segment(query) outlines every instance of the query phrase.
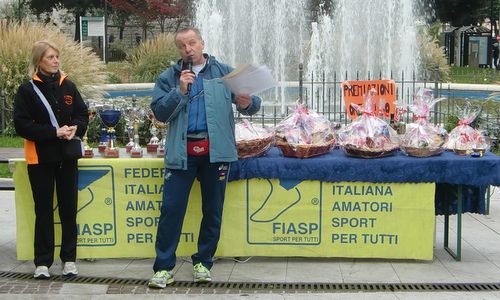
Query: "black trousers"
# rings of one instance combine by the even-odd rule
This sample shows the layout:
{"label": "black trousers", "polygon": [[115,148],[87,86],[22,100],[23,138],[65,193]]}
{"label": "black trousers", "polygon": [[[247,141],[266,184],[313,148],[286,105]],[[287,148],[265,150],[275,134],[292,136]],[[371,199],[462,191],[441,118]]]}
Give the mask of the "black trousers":
{"label": "black trousers", "polygon": [[28,165],[28,174],[31,185],[35,208],[34,262],[36,266],[45,266],[50,267],[54,260],[54,251],[55,247],[54,236],[54,182],[56,189],[58,210],[61,222],[62,234],[60,256],[62,262],[75,261],[76,257],[76,252],[77,230],[76,224],[77,202],[77,185],[78,177],[77,160],[73,161],[65,161],[61,163]]}

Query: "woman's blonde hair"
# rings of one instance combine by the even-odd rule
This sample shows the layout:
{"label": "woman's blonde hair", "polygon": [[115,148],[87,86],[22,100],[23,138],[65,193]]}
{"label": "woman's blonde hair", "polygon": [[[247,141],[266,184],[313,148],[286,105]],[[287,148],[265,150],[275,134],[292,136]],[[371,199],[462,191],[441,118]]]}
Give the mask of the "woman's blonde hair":
{"label": "woman's blonde hair", "polygon": [[59,51],[60,52],[58,48],[55,44],[51,42],[46,40],[41,40],[43,41],[37,41],[33,44],[31,61],[29,67],[29,74],[32,78],[39,70],[39,65],[46,51],[50,48],[54,49],[59,55]]}

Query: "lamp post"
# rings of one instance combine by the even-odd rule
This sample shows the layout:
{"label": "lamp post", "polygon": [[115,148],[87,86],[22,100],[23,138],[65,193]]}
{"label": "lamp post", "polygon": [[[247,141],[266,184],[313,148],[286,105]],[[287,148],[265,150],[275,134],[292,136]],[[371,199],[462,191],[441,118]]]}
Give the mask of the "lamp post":
{"label": "lamp post", "polygon": [[[494,23],[493,16],[493,0],[490,0],[490,25],[491,37],[491,41],[489,44],[488,50],[491,47],[496,47],[492,44],[494,44],[495,34],[493,30],[493,21]],[[494,70],[495,68],[495,63],[493,55],[492,56],[491,62],[491,66]],[[491,50],[490,53],[492,53],[495,51]]]}
{"label": "lamp post", "polygon": [[493,30],[494,15],[493,14],[493,0],[490,0],[490,26],[491,36],[494,37],[495,35],[494,31]]}
{"label": "lamp post", "polygon": [[104,61],[106,65],[108,62],[108,47],[107,28],[107,21],[108,17],[107,12],[107,2],[106,0],[102,0],[104,1],[104,53]]}

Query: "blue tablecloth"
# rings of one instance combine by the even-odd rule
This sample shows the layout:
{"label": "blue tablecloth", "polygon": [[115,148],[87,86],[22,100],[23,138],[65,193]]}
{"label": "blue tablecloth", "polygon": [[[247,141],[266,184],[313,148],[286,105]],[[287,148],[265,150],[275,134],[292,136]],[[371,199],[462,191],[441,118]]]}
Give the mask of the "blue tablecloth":
{"label": "blue tablecloth", "polygon": [[257,158],[241,159],[232,164],[229,181],[253,178],[275,178],[295,180],[318,180],[332,182],[348,181],[353,182],[366,182],[405,183],[432,182],[436,183],[436,214],[445,213],[444,195],[451,196],[448,200],[451,204],[449,208],[452,214],[455,210],[456,198],[452,190],[458,187],[462,188],[464,199],[464,212],[484,213],[484,191],[488,185],[500,185],[500,157],[488,152],[482,157],[460,156],[450,152],[445,152],[438,156],[423,158],[408,157],[400,152],[388,157],[373,159],[356,158],[345,155],[342,150],[336,149],[327,154],[312,158],[302,159],[283,157],[278,148],[274,147],[265,155]]}

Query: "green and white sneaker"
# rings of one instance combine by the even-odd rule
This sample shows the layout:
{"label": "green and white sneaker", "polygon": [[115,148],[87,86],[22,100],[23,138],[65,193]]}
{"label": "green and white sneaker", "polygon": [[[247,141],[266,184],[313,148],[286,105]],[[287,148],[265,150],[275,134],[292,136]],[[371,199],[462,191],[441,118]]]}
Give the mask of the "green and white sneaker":
{"label": "green and white sneaker", "polygon": [[148,287],[153,288],[164,288],[168,285],[172,284],[174,282],[173,273],[172,271],[162,270],[157,272],[156,272],[152,278],[148,283]]}
{"label": "green and white sneaker", "polygon": [[199,283],[203,283],[210,282],[212,281],[210,271],[209,269],[202,265],[202,263],[199,263],[195,265],[194,264],[193,271],[194,282]]}

